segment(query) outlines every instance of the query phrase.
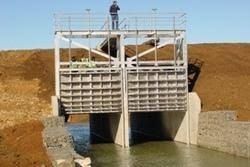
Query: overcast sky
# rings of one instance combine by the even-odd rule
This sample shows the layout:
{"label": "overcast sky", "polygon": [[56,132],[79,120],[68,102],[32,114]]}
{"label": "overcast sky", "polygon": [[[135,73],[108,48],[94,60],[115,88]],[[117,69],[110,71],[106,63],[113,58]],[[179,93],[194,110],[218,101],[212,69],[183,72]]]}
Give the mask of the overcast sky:
{"label": "overcast sky", "polygon": [[[120,0],[118,2],[122,12],[151,12],[151,8],[157,8],[159,12],[185,12],[188,16],[187,30],[188,42],[191,43],[218,42],[250,42],[250,0],[184,0]],[[83,12],[86,8],[90,8],[93,12],[107,12],[111,1],[109,0],[1,0],[0,11],[1,15],[0,16],[0,49],[18,49],[41,48],[53,48],[53,14],[59,12]]]}

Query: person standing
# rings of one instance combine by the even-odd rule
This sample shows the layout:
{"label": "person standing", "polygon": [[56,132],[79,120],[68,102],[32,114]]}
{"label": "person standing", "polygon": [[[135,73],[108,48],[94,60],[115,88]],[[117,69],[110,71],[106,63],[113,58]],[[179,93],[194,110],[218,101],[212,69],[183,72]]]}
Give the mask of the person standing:
{"label": "person standing", "polygon": [[115,0],[114,0],[112,6],[111,4],[110,9],[109,11],[111,16],[112,22],[112,27],[113,31],[114,29],[118,30],[119,28],[119,19],[118,12],[120,9],[121,8],[117,5],[117,1]]}

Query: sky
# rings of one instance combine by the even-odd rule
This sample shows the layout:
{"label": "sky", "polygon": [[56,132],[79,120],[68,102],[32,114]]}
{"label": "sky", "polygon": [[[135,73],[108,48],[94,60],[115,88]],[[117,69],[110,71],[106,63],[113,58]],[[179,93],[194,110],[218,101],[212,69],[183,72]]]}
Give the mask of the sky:
{"label": "sky", "polygon": [[[250,43],[250,0],[208,0],[204,1],[200,0],[117,0],[122,12],[151,12],[152,8],[157,8],[159,12],[183,12],[187,13],[187,39],[188,43],[209,43],[246,42]],[[53,17],[54,13],[65,12],[83,12],[88,8],[95,12],[102,13],[108,12],[108,10],[111,0],[30,0],[1,0],[0,11],[0,50],[15,49],[50,48],[54,47],[53,41],[54,35],[54,27]]]}

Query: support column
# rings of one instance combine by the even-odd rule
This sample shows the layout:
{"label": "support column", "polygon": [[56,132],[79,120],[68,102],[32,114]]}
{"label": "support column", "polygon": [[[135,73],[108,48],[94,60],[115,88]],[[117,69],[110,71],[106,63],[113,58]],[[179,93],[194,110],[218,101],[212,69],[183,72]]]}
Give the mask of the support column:
{"label": "support column", "polygon": [[57,96],[52,96],[51,99],[52,110],[53,116],[60,116],[60,112],[58,111],[60,111],[60,107],[59,98],[58,100]]}
{"label": "support column", "polygon": [[128,147],[130,146],[129,141],[129,121],[128,104],[128,100],[127,83],[127,77],[125,55],[124,37],[124,36],[122,33],[119,37],[119,42],[118,44],[119,48],[119,52],[120,56],[121,64],[123,79],[123,113],[123,131],[124,143],[123,147]]}
{"label": "support column", "polygon": [[60,46],[59,37],[57,33],[55,36],[54,42],[55,48],[55,60],[54,58],[55,64],[55,88],[56,96],[54,97],[52,97],[52,103],[53,111],[53,115],[58,116],[60,116],[61,115],[60,110],[59,102],[58,101],[60,98],[60,72],[59,74],[60,66]]}
{"label": "support column", "polygon": [[129,119],[128,104],[128,98],[127,85],[126,81],[127,83],[127,74],[126,69],[123,69],[123,82],[124,80],[123,85],[123,124],[125,125],[123,125],[124,147],[128,147],[130,146],[129,139],[129,121],[130,123]]}

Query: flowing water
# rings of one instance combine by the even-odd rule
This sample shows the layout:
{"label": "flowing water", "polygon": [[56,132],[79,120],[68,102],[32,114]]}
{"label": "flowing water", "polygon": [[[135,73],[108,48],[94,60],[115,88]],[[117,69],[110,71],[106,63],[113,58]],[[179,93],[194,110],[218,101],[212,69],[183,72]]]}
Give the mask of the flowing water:
{"label": "flowing water", "polygon": [[135,145],[129,148],[124,149],[111,143],[101,144],[97,144],[91,145],[89,142],[89,127],[87,123],[85,124],[68,124],[68,128],[71,133],[74,137],[75,142],[77,150],[80,154],[90,156],[92,160],[92,166],[95,167],[164,167],[168,166],[173,167],[250,167],[250,160],[243,158],[234,156],[227,154],[206,149],[195,146],[188,146],[184,144],[166,141],[151,142],[147,142]]}

